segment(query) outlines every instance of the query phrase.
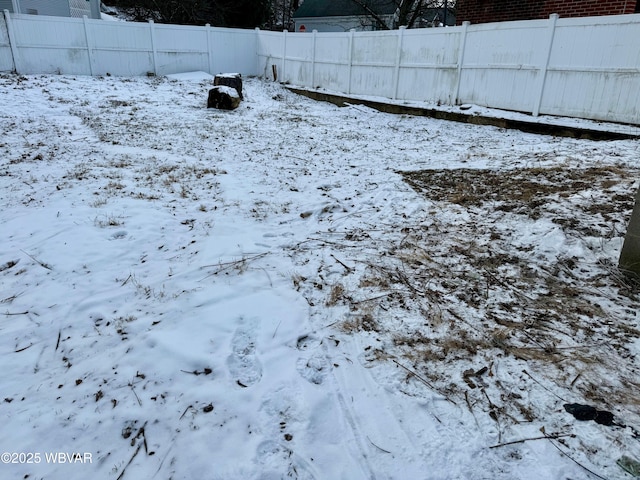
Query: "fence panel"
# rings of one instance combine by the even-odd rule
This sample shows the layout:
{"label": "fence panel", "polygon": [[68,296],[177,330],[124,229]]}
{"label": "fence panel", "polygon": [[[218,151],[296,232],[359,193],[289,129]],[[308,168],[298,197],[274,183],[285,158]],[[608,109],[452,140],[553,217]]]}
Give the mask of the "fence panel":
{"label": "fence panel", "polygon": [[8,30],[4,12],[0,12],[0,72],[9,72],[14,70],[13,56],[11,51],[11,47]]}
{"label": "fence panel", "polygon": [[92,56],[94,66],[93,75],[103,75],[107,74],[119,76],[136,75],[143,75],[149,72],[154,72],[153,51],[149,25],[144,23],[117,22],[94,20],[87,20],[89,48]]}
{"label": "fence panel", "polygon": [[283,62],[284,42],[285,35],[279,32],[261,31],[257,30],[257,70],[264,78],[268,78],[275,80],[273,76],[273,65],[278,72],[282,71]]}
{"label": "fence panel", "polygon": [[20,73],[47,73],[90,75],[89,56],[87,48],[85,31],[82,20],[65,17],[44,16],[11,14],[12,23],[20,61],[16,67]]}
{"label": "fence panel", "polygon": [[461,29],[429,29],[427,30],[407,30],[403,35],[401,54],[399,61],[399,75],[396,93],[396,98],[402,100],[422,100],[437,104],[455,104],[455,88],[457,76],[457,64],[460,53],[462,36]]}
{"label": "fence panel", "polygon": [[347,33],[327,33],[316,33],[314,81],[312,87],[322,86],[327,89],[346,93],[350,93],[349,76],[349,72],[352,59],[351,54],[351,45],[350,40],[353,34]]}
{"label": "fence panel", "polygon": [[311,87],[313,84],[314,43],[314,35],[306,35],[286,34],[286,62],[283,69],[283,76],[282,80],[297,85]]}
{"label": "fence panel", "polygon": [[549,33],[548,20],[536,20],[532,21],[496,23],[473,26],[469,28],[466,41],[464,62],[462,67],[459,97],[462,102],[513,110],[530,112],[534,109],[541,67],[546,63],[544,46]]}
{"label": "fence panel", "polygon": [[368,95],[392,98],[394,94],[394,77],[397,55],[398,57],[400,35],[398,30],[382,32],[360,32],[354,33],[352,51],[351,93],[359,95]]}
{"label": "fence panel", "polygon": [[240,73],[243,75],[258,75],[259,71],[257,68],[257,35],[255,30],[220,28],[211,28],[210,39],[210,46],[212,57],[212,65],[209,73],[213,74],[220,73]]}
{"label": "fence panel", "polygon": [[154,30],[154,46],[156,53],[156,74],[161,75],[189,71],[209,71],[209,61],[207,32],[205,27],[195,27],[175,25],[155,24],[149,24]]}
{"label": "fence panel", "polygon": [[640,123],[640,41],[640,15],[622,15],[607,17],[559,19],[555,35],[554,46],[550,58],[544,94],[541,105],[541,113],[572,116],[605,120],[613,118],[617,121],[628,123]]}

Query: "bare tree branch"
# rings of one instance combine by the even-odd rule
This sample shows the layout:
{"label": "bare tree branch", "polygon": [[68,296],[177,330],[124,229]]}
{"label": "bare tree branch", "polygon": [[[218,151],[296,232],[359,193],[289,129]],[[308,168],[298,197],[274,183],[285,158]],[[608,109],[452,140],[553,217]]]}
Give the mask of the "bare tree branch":
{"label": "bare tree branch", "polygon": [[355,3],[361,7],[364,11],[367,17],[370,17],[376,21],[377,25],[380,29],[386,30],[390,29],[385,20],[379,15],[368,5],[366,0],[351,0]]}
{"label": "bare tree branch", "polygon": [[[391,25],[387,24],[383,16],[375,10],[375,7],[371,0],[350,0],[355,4],[362,8],[364,18],[373,20],[379,29],[395,29],[405,25],[408,28],[413,28],[421,25],[430,10],[434,10],[446,8],[448,10],[455,8],[455,0],[393,0],[396,8]],[[366,22],[361,22],[364,27]]]}

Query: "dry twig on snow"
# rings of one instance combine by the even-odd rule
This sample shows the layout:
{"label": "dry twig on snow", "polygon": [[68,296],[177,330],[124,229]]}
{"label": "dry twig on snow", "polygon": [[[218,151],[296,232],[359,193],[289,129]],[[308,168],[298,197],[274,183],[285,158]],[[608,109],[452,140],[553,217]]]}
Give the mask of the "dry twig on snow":
{"label": "dry twig on snow", "polygon": [[49,265],[39,260],[33,256],[23,250],[20,251],[22,252],[29,257],[34,261],[44,268],[50,270],[52,270],[52,267]]}

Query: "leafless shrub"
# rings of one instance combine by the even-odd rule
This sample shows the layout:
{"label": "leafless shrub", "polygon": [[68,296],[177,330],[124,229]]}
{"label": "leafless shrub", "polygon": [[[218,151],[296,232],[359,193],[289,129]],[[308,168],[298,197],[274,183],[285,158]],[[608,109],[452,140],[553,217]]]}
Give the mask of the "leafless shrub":
{"label": "leafless shrub", "polygon": [[112,214],[101,217],[97,217],[93,220],[95,225],[101,228],[114,227],[123,226],[124,222],[121,217],[118,217]]}
{"label": "leafless shrub", "polygon": [[62,178],[73,178],[77,180],[82,180],[87,179],[91,171],[91,170],[88,164],[83,162],[76,165],[72,170],[68,171],[66,175]]}
{"label": "leafless shrub", "polygon": [[106,199],[108,198],[103,197],[99,198],[90,203],[90,206],[97,208],[101,207],[107,204],[108,200]]}

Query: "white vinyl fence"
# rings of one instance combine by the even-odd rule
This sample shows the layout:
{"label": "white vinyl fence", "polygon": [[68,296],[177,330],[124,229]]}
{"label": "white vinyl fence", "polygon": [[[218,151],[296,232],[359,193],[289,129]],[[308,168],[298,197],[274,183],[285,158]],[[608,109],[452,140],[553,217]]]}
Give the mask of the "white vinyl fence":
{"label": "white vinyl fence", "polygon": [[548,114],[636,124],[640,124],[640,15],[627,15],[561,19],[553,14],[549,19],[461,26],[450,28],[403,30],[381,32],[315,33],[283,33],[260,32],[258,46],[259,72],[273,76],[273,64],[280,81],[303,87],[320,88],[341,93],[452,105],[466,103],[534,114]]}
{"label": "white vinyl fence", "polygon": [[547,20],[508,22],[442,28],[387,31],[383,32],[295,33],[94,20],[12,14],[5,12],[0,18],[0,71],[15,71],[25,74],[36,73],[142,75],[152,72],[158,75],[197,70],[213,73],[238,72],[247,75],[260,75],[297,86],[324,89],[338,93],[452,105],[466,103],[514,111],[575,117],[640,125],[640,14],[563,19],[553,15]]}
{"label": "white vinyl fence", "polygon": [[60,17],[11,14],[5,11],[3,16],[4,22],[0,21],[0,71],[16,71],[23,74],[50,73],[88,75],[101,75],[134,76],[152,73],[160,75],[190,71],[225,72],[238,72],[247,75],[255,75],[256,63],[256,31],[248,30],[159,24],[109,21]]}

